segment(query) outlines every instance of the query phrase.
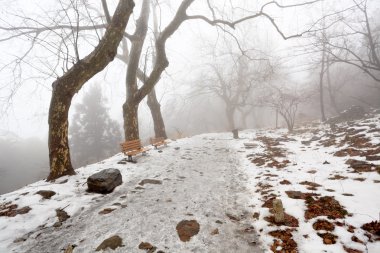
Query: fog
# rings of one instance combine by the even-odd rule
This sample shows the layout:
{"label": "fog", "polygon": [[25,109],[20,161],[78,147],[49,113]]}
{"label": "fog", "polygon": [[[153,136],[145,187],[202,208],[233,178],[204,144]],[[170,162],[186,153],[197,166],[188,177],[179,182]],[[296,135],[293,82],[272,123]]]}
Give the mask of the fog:
{"label": "fog", "polygon": [[[327,119],[355,104],[367,110],[380,107],[379,66],[371,65],[379,54],[380,18],[379,1],[368,0],[367,10],[375,47],[371,48],[368,41],[361,11],[355,7],[355,0],[340,1],[318,1],[312,5],[284,8],[269,6],[267,11],[275,20],[279,30],[286,36],[305,34],[285,40],[268,19],[260,18],[241,23],[233,29],[223,26],[211,26],[200,20],[189,20],[183,23],[168,41],[166,47],[169,65],[155,87],[168,137],[174,139],[205,133],[230,131],[234,129],[263,128],[276,128],[276,114],[279,118],[278,127],[289,127],[284,117],[278,115],[290,99],[297,102],[295,126],[312,121],[321,121],[320,96],[320,79],[322,61],[329,67],[323,70],[322,86],[324,91],[323,103]],[[0,101],[1,105],[0,140],[0,193],[8,192],[47,176],[49,172],[48,129],[47,119],[51,94],[51,83],[65,72],[65,64],[70,66],[75,59],[70,43],[57,50],[56,46],[64,35],[62,31],[50,33],[33,41],[33,34],[19,35],[23,32],[4,28],[28,26],[38,27],[51,24],[58,12],[62,15],[62,6],[70,6],[69,1],[2,1],[0,24]],[[94,77],[74,96],[69,114],[70,128],[78,120],[75,116],[78,107],[94,87],[101,87],[106,112],[112,125],[122,128],[123,124],[122,106],[126,97],[125,79],[126,67],[122,61],[116,59]],[[268,1],[211,1],[216,11],[211,14],[206,2],[197,0],[187,12],[196,15],[204,15],[230,21],[255,13]],[[139,122],[140,138],[145,144],[154,134],[153,121],[145,98],[139,106]],[[91,7],[80,13],[82,25],[105,22],[100,1],[77,1]],[[78,51],[82,57],[89,53],[103,34],[104,30],[80,32]],[[158,15],[160,32],[173,18],[180,1],[161,1]],[[116,137],[111,146],[95,143],[104,153],[94,158],[79,158],[74,163],[75,167],[99,161],[117,152],[120,138]],[[144,43],[141,68],[148,72],[152,70],[152,43]],[[134,12],[126,31],[133,34],[140,11],[141,1],[136,1]],[[117,1],[109,1],[110,12],[113,13]],[[68,16],[75,20],[75,12],[68,12]],[[151,27],[147,37],[154,38]],[[279,1],[280,4],[291,4],[286,1]],[[232,101],[226,102],[227,93]],[[290,1],[295,4],[306,1]],[[76,157],[79,148],[71,156]],[[64,54],[68,55],[65,63]]]}

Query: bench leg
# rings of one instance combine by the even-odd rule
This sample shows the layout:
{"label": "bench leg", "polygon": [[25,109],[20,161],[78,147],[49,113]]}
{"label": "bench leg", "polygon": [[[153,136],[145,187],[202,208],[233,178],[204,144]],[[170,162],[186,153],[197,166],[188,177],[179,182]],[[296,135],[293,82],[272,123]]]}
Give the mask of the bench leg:
{"label": "bench leg", "polygon": [[144,152],[146,151],[142,152],[142,156],[146,156],[146,152]]}
{"label": "bench leg", "polygon": [[133,162],[132,156],[129,155],[128,158],[128,162]]}

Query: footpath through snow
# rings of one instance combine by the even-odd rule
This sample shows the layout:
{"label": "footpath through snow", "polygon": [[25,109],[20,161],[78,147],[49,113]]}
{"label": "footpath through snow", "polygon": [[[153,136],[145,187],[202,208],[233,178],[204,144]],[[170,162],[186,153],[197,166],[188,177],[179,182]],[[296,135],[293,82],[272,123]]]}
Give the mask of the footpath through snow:
{"label": "footpath through snow", "polygon": [[[171,142],[161,153],[152,149],[147,157],[137,157],[138,163],[116,164],[123,158],[121,154],[99,163],[78,170],[78,175],[60,179],[52,184],[41,181],[0,197],[2,203],[12,202],[20,207],[28,206],[32,209],[26,214],[10,217],[0,217],[0,252],[62,252],[69,244],[76,245],[74,252],[93,252],[104,239],[117,234],[122,238],[124,246],[111,252],[145,252],[138,248],[141,242],[147,242],[164,252],[262,252],[257,245],[258,241],[252,225],[252,207],[248,206],[252,196],[245,186],[248,179],[240,164],[239,157],[233,149],[237,141],[232,140],[230,135],[217,134],[213,135],[203,135]],[[111,194],[103,195],[86,192],[86,177],[104,168],[117,168],[122,172],[123,184],[115,189]],[[196,220],[200,225],[200,231],[187,242],[181,242],[177,234],[176,227],[181,220]],[[59,227],[53,226],[57,223],[56,211],[59,207],[72,216]],[[57,192],[51,199],[44,199],[34,193],[42,189]],[[141,182],[145,179],[155,179],[150,181]],[[11,243],[16,239],[17,243]]]}

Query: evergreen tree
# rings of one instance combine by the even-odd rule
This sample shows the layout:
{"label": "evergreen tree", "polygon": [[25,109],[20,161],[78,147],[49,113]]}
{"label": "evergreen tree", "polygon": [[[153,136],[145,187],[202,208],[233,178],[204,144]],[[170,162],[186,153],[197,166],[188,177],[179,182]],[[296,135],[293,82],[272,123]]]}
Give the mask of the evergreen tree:
{"label": "evergreen tree", "polygon": [[79,167],[91,163],[99,161],[119,152],[119,144],[122,139],[119,123],[109,117],[108,110],[105,105],[105,100],[102,95],[101,87],[95,86],[84,95],[82,102],[75,107],[75,113],[70,128],[70,147],[72,160],[75,167]]}

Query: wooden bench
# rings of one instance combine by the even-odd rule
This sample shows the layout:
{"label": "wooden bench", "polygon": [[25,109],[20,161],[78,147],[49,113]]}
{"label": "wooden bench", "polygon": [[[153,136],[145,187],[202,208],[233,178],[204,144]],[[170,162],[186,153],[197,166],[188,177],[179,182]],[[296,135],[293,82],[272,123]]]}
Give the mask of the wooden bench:
{"label": "wooden bench", "polygon": [[152,146],[154,146],[155,149],[157,149],[157,147],[162,145],[167,146],[167,144],[164,137],[160,137],[156,138],[150,138],[150,142]]}
{"label": "wooden bench", "polygon": [[123,143],[120,144],[122,152],[127,156],[128,156],[128,162],[133,162],[132,156],[141,153],[142,153],[144,156],[149,149],[150,148],[143,147],[141,144],[141,143],[140,139],[136,139],[138,140],[127,141]]}

